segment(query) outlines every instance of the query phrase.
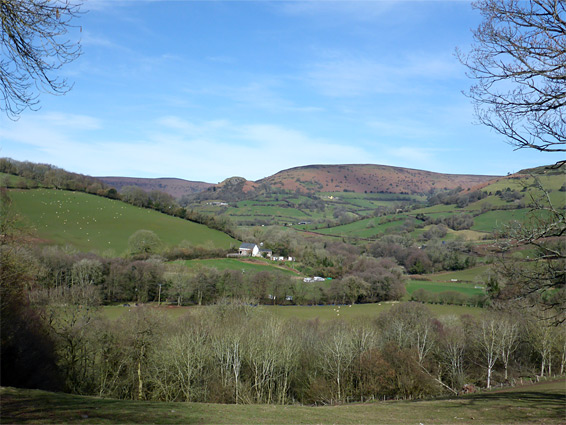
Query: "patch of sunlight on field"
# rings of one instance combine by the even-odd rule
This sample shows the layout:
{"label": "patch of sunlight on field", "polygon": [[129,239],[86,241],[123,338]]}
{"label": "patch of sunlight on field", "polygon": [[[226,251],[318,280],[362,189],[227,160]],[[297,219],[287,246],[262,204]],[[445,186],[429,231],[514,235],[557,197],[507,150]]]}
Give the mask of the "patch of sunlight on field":
{"label": "patch of sunlight on field", "polygon": [[[335,319],[340,319],[348,321],[367,320],[375,319],[379,315],[390,310],[397,302],[384,302],[368,304],[340,305],[308,306],[276,306],[262,305],[255,308],[271,313],[275,316],[283,318],[294,318],[298,319],[327,321]],[[484,310],[478,307],[426,304],[435,317],[468,315],[477,316],[481,315]],[[176,318],[195,311],[208,308],[207,306],[183,306],[163,305],[159,307],[155,304],[147,304],[156,310],[171,317]],[[136,308],[135,304],[130,304],[127,308],[122,305],[116,306],[104,306],[101,311],[104,316],[111,320],[115,320],[125,314],[131,313]]]}

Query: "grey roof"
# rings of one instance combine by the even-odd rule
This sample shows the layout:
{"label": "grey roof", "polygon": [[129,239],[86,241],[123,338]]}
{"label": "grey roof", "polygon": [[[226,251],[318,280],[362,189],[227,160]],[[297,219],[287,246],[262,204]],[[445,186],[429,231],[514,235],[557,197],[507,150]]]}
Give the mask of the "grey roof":
{"label": "grey roof", "polygon": [[240,247],[240,249],[253,249],[256,245],[257,244],[249,243],[242,243]]}

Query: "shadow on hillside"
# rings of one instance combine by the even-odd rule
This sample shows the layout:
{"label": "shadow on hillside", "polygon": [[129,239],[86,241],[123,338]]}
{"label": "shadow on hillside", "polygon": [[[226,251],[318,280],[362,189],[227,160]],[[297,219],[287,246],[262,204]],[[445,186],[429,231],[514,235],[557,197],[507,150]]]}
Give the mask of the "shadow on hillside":
{"label": "shadow on hillside", "polygon": [[168,403],[158,403],[136,402],[111,399],[102,399],[91,397],[83,397],[57,393],[47,393],[34,391],[24,397],[9,389],[4,389],[1,398],[2,423],[18,424],[27,423],[91,423],[104,424],[127,423],[192,423],[191,419],[177,411]]}
{"label": "shadow on hillside", "polygon": [[463,406],[480,411],[481,409],[488,408],[503,410],[506,422],[516,420],[519,424],[528,419],[527,412],[537,412],[542,417],[555,420],[566,420],[566,398],[564,394],[553,392],[517,391],[512,392],[482,393],[465,396],[459,399],[462,403],[452,404],[445,404],[442,408],[453,409],[457,409]]}
{"label": "shadow on hillside", "polygon": [[[153,402],[134,402],[126,400],[105,399],[31,390],[20,390],[2,387],[0,400],[1,424],[69,423],[100,424],[135,423],[139,424],[152,423],[183,424],[204,423],[206,418],[210,419],[208,408],[203,408],[196,404]],[[449,399],[429,400],[420,406],[414,405],[414,413],[441,421],[451,422],[457,417],[465,423],[564,423],[566,418],[566,400],[564,392],[524,391],[483,393]],[[376,411],[367,412],[370,416],[389,405],[376,403]],[[411,403],[419,404],[424,401],[415,401],[406,403],[403,409],[412,409]],[[259,423],[263,423],[264,419],[261,415],[254,419]],[[394,415],[396,410],[391,410],[390,414]],[[371,407],[365,404],[364,409]],[[276,411],[270,411],[270,416]]]}

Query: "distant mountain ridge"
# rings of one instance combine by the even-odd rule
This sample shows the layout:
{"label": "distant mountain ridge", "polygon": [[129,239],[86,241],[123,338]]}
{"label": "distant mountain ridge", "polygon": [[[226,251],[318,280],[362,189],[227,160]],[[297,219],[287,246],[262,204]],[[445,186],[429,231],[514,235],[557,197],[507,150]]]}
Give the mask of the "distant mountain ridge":
{"label": "distant mountain ridge", "polygon": [[190,181],[178,178],[143,178],[123,177],[110,176],[106,177],[96,177],[96,178],[119,191],[125,186],[136,186],[147,192],[156,190],[167,193],[175,198],[179,199],[185,195],[201,192],[214,185],[211,183],[196,181]]}
{"label": "distant mountain ridge", "polygon": [[460,187],[465,190],[484,185],[503,176],[458,174],[446,174],[400,167],[371,164],[346,164],[342,165],[310,165],[290,168],[254,182],[241,177],[230,177],[217,184],[190,181],[174,178],[96,177],[119,191],[125,186],[136,186],[146,191],[157,190],[168,193],[178,199],[185,195],[190,195],[202,200],[209,199],[250,199],[266,190],[277,189],[306,193],[335,192],[408,194],[425,194],[435,190],[448,190]]}
{"label": "distant mountain ridge", "polygon": [[296,167],[281,171],[271,176],[255,181],[249,181],[242,177],[232,177],[226,179],[222,182],[194,195],[197,200],[238,200],[251,199],[265,192],[276,190],[295,191],[307,194],[326,192],[385,193],[394,194],[422,195],[434,191],[440,191],[453,189],[460,187],[465,190],[486,184],[503,176],[455,174],[444,174],[421,170],[390,166],[369,164],[349,164],[345,165],[312,165]]}
{"label": "distant mountain ridge", "polygon": [[274,187],[290,190],[325,192],[341,192],[346,191],[362,193],[424,194],[432,189],[445,190],[459,187],[467,189],[502,176],[457,174],[444,174],[421,170],[391,166],[370,164],[348,164],[346,165],[311,165],[287,169],[260,180],[256,183],[267,183]]}

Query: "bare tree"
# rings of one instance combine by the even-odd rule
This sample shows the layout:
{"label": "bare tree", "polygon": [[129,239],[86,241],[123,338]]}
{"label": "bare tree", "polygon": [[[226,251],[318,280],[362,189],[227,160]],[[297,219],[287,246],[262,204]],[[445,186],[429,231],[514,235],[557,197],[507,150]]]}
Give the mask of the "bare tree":
{"label": "bare tree", "polygon": [[154,350],[150,365],[152,369],[151,380],[153,387],[153,397],[169,401],[199,401],[205,391],[206,364],[210,356],[207,331],[200,322],[187,321],[181,322],[181,326],[170,337],[166,338],[161,350]]}
{"label": "bare tree", "polygon": [[77,59],[81,53],[80,41],[73,41],[68,38],[73,30],[81,30],[72,25],[72,21],[80,14],[81,3],[74,0],[0,0],[0,20],[1,24],[0,39],[0,95],[2,99],[0,107],[11,119],[17,119],[20,113],[27,108],[35,108],[38,104],[38,91],[42,90],[54,94],[65,94],[71,87],[66,80],[53,74],[63,66]]}
{"label": "bare tree", "polygon": [[566,102],[566,5],[563,0],[476,0],[473,5],[483,15],[483,21],[473,33],[475,42],[468,53],[457,51],[458,58],[468,69],[468,76],[476,81],[467,94],[472,99],[479,122],[493,129],[504,136],[509,143],[518,149],[529,148],[547,152],[566,152],[566,116],[564,110]]}
{"label": "bare tree", "polygon": [[527,323],[527,337],[532,348],[540,358],[540,376],[544,376],[546,370],[549,376],[551,375],[552,367],[552,346],[555,339],[554,331],[556,328],[552,327],[547,323],[541,322],[540,318],[548,314],[546,310],[537,311],[534,308]]}
{"label": "bare tree", "polygon": [[[548,192],[537,182],[539,195],[532,195],[532,206],[526,222],[513,222],[504,228],[501,234],[502,238],[498,244],[502,255],[499,269],[505,286],[497,291],[497,297],[509,300],[518,300],[528,307],[538,306],[543,308],[535,310],[546,313],[541,318],[558,324],[566,321],[566,245],[563,240],[566,235],[566,211],[562,208],[557,208],[553,206]],[[518,259],[506,254],[527,246],[532,252],[527,259]],[[556,172],[561,172],[566,166],[562,165]]]}
{"label": "bare tree", "polygon": [[484,361],[484,365],[487,371],[486,385],[488,389],[491,388],[491,385],[493,369],[501,353],[501,332],[499,319],[493,317],[482,319],[479,323],[476,335],[476,343],[479,349],[480,354]]}
{"label": "bare tree", "polygon": [[[473,33],[475,42],[468,53],[457,51],[459,59],[468,69],[468,75],[476,81],[468,93],[475,106],[476,115],[479,121],[504,136],[506,141],[518,149],[529,148],[544,152],[566,152],[566,3],[561,0],[476,0],[473,5],[484,16],[481,24]],[[565,271],[566,253],[563,240],[557,239],[566,236],[566,226],[564,210],[553,206],[547,191],[540,186],[543,196],[533,200],[531,223],[521,223],[508,231],[506,236],[511,246],[529,245],[537,251],[535,259],[515,264],[505,259],[503,269],[508,284],[507,299],[530,298],[532,304],[542,304],[556,312],[551,318],[556,324],[564,321],[566,281]],[[563,173],[566,161],[562,160],[552,167],[554,172]]]}
{"label": "bare tree", "polygon": [[324,366],[324,371],[336,382],[336,401],[341,402],[344,396],[344,387],[349,373],[349,369],[355,357],[355,349],[352,331],[347,325],[342,322],[337,322],[335,326],[329,329],[320,347],[321,352],[320,357]]}
{"label": "bare tree", "polygon": [[504,366],[504,379],[508,381],[508,368],[511,356],[518,346],[519,342],[519,325],[514,320],[514,319],[508,316],[502,316],[500,319],[500,356]]}
{"label": "bare tree", "polygon": [[441,364],[448,369],[448,379],[452,390],[463,387],[465,376],[464,372],[465,360],[464,358],[466,349],[468,345],[467,336],[463,329],[458,323],[446,328],[438,348],[439,355]]}

